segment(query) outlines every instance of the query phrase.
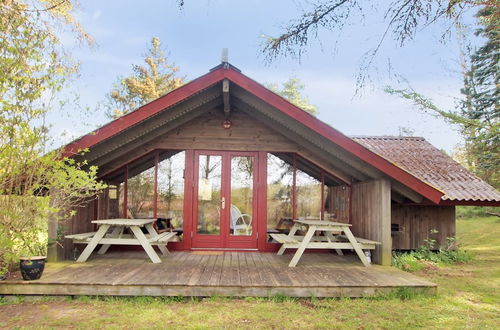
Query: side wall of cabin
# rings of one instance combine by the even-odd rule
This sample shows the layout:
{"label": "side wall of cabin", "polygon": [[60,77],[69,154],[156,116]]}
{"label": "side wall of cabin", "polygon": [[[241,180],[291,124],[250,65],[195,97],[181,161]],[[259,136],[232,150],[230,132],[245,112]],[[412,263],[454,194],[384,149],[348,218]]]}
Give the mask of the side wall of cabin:
{"label": "side wall of cabin", "polygon": [[[412,250],[424,245],[429,238],[435,240],[437,247],[446,243],[446,238],[455,236],[456,228],[455,206],[434,206],[412,205],[404,205],[393,202],[391,204],[391,226],[392,250]],[[351,200],[353,196],[349,187],[345,186],[330,187],[328,198],[328,212],[332,214],[335,221],[353,223],[353,203]],[[355,204],[354,208],[358,208]]]}
{"label": "side wall of cabin", "polygon": [[402,205],[393,203],[391,207],[391,232],[393,244],[393,249],[402,250],[413,250],[425,244],[427,239],[432,239],[436,241],[436,248],[446,243],[446,238],[455,236],[455,206],[426,206]]}

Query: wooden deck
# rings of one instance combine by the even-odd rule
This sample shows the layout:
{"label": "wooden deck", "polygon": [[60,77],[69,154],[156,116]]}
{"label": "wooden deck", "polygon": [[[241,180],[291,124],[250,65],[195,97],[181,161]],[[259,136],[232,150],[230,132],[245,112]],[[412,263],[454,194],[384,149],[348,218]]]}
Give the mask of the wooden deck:
{"label": "wooden deck", "polygon": [[9,280],[0,282],[0,294],[5,295],[15,294],[28,295],[98,295],[131,296],[145,295],[150,296],[270,296],[281,295],[301,297],[360,297],[390,291],[400,287],[409,287],[435,294],[436,285],[418,277],[393,268],[374,265],[365,268],[354,255],[338,256],[332,253],[315,254],[311,253],[305,254],[296,268],[287,267],[293,254],[278,256],[273,253],[241,252],[174,252],[169,257],[162,257],[162,264],[152,264],[144,252],[111,252],[102,256],[93,255],[87,263],[78,263],[71,261],[47,264],[43,277],[36,281]]}

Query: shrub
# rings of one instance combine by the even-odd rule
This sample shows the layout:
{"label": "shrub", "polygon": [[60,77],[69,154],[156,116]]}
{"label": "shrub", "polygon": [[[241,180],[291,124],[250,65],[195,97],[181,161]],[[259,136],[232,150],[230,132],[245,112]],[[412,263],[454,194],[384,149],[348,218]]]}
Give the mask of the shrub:
{"label": "shrub", "polygon": [[437,251],[434,250],[436,242],[431,239],[426,240],[426,243],[413,252],[393,252],[393,265],[396,267],[405,271],[412,272],[427,268],[438,267],[439,264],[446,264],[461,263],[470,261],[473,257],[472,253],[469,252],[460,248],[455,237],[448,237],[442,247]]}

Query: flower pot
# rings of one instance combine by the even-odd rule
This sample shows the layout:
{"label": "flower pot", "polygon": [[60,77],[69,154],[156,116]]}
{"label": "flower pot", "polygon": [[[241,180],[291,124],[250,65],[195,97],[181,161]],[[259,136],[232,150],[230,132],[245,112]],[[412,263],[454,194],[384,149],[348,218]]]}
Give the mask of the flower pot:
{"label": "flower pot", "polygon": [[22,276],[24,280],[35,280],[39,279],[42,275],[44,268],[46,257],[44,256],[38,256],[34,257],[26,257],[20,258],[20,269]]}

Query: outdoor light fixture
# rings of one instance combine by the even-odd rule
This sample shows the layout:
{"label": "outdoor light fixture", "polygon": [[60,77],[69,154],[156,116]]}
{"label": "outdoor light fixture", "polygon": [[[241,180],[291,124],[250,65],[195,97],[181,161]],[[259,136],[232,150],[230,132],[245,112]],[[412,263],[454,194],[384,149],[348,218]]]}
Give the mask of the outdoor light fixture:
{"label": "outdoor light fixture", "polygon": [[228,129],[231,128],[232,124],[232,122],[228,119],[226,119],[223,123],[222,125],[224,129]]}

